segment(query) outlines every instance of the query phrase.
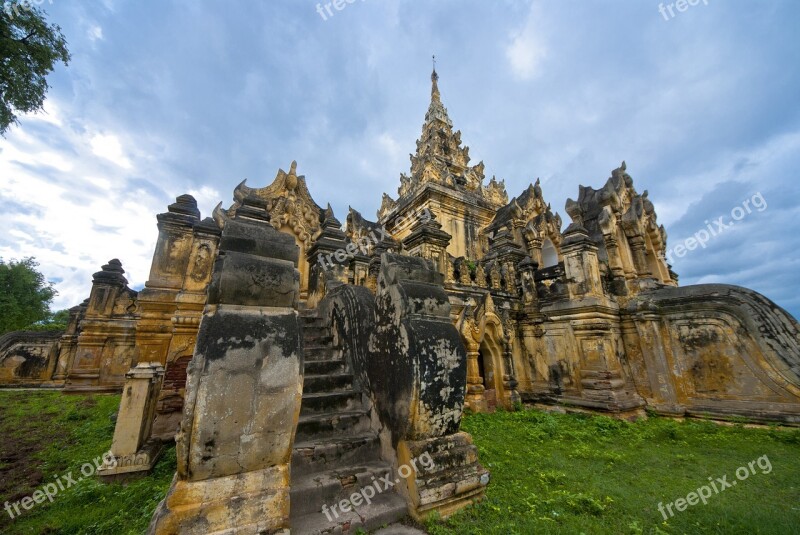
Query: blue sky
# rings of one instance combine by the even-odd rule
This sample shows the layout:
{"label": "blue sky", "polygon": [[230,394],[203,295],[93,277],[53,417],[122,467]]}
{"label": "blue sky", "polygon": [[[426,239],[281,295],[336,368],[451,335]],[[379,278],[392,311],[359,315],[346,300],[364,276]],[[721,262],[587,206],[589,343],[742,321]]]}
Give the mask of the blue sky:
{"label": "blue sky", "polygon": [[639,191],[648,190],[673,248],[723,215],[731,223],[731,211],[759,193],[767,208],[751,211],[705,245],[673,260],[682,283],[723,282],[756,288],[798,317],[800,188],[797,173],[800,168],[800,45],[796,36],[800,1],[703,0],[672,17],[652,0],[436,1],[357,0],[323,19],[315,1],[222,1],[44,0],[49,19],[62,27],[74,58],[53,73],[45,113],[26,117],[0,141],[0,196],[7,229],[0,237],[0,258],[36,257],[48,278],[57,282],[56,308],[72,306],[88,296],[92,273],[111,258],[119,257],[134,288],[145,283],[157,233],[155,216],[181,193],[195,194],[204,216],[220,201],[229,206],[234,186],[246,178],[251,186],[265,186],[294,159],[319,205],[329,202],[342,220],[349,205],[373,217],[384,191],[395,196],[400,173],[407,171],[430,96],[431,55],[436,53],[442,98],[475,163],[485,161],[487,177],[503,178],[512,197],[540,176],[545,197],[568,223],[564,200],[577,197],[579,184],[600,187],[624,159]]}

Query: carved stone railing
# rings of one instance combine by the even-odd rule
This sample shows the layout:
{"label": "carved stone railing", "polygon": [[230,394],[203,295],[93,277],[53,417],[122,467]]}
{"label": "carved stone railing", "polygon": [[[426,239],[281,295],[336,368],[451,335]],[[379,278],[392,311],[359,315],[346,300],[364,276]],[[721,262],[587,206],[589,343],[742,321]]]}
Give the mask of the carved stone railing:
{"label": "carved stone railing", "polygon": [[446,282],[464,287],[486,290],[496,293],[503,293],[515,296],[519,294],[519,284],[517,274],[517,266],[512,262],[505,262],[495,259],[473,261],[462,257],[448,259],[448,272],[446,276]]}
{"label": "carved stone railing", "polygon": [[449,300],[442,285],[443,277],[421,258],[384,253],[381,258],[377,295],[362,287],[343,285],[329,291],[319,308],[322,316],[329,319],[335,340],[352,366],[357,380],[372,402],[376,420],[380,422],[384,454],[396,469],[427,453],[433,460],[433,465],[401,481],[397,489],[406,497],[411,515],[419,520],[434,510],[445,516],[482,497],[488,480],[488,472],[477,463],[477,451],[468,434],[459,431],[466,388],[466,355],[461,337],[451,321]]}
{"label": "carved stone railing", "polygon": [[156,510],[148,532],[152,535],[231,533],[276,533],[289,528],[289,465],[301,403],[304,367],[303,351],[297,310],[299,295],[298,249],[292,236],[249,219],[246,203],[225,225],[194,353],[188,368],[186,396],[180,430],[176,438],[177,473],[167,494]]}

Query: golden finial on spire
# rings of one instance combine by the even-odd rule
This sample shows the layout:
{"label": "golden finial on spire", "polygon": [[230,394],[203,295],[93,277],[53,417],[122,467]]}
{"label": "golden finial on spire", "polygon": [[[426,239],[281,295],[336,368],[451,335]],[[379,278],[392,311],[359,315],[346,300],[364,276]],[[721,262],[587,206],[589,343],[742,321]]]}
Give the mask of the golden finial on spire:
{"label": "golden finial on spire", "polygon": [[438,85],[437,83],[439,78],[435,68],[436,62],[435,55],[432,56],[433,70],[431,76],[432,85],[432,89],[431,94],[434,99],[439,100],[439,95]]}

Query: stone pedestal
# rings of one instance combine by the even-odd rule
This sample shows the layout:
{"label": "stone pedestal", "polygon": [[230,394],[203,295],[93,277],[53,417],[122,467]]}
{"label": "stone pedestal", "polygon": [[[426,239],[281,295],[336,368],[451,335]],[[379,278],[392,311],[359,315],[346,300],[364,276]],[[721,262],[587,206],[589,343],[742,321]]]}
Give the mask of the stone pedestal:
{"label": "stone pedestal", "polygon": [[409,513],[416,521],[424,521],[431,512],[435,511],[443,518],[482,498],[490,477],[490,473],[479,464],[477,447],[473,445],[471,436],[463,431],[444,436],[414,441],[402,441],[398,444],[397,453],[398,467],[409,467],[402,471],[410,474],[404,481],[403,489],[408,493]]}
{"label": "stone pedestal", "polygon": [[98,476],[107,478],[124,474],[147,473],[152,469],[161,450],[161,441],[147,443],[153,418],[158,391],[165,369],[158,363],[139,363],[127,373],[115,429],[111,450],[111,455],[98,470]]}

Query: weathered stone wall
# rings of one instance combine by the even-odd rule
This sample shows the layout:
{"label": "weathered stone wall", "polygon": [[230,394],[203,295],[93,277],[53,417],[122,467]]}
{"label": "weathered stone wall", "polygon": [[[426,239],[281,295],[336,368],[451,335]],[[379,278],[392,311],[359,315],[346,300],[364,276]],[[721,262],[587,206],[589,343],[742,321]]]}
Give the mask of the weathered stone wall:
{"label": "weathered stone wall", "polygon": [[626,358],[637,387],[652,409],[668,414],[722,417],[743,416],[755,419],[800,424],[800,329],[796,320],[764,296],[745,288],[714,284],[660,289],[643,293],[628,303],[623,316]]}
{"label": "weathered stone wall", "polygon": [[37,386],[47,384],[52,384],[52,376],[58,356],[59,341],[63,333],[62,331],[48,332],[22,331],[16,331],[0,336],[0,385],[7,386]]}

